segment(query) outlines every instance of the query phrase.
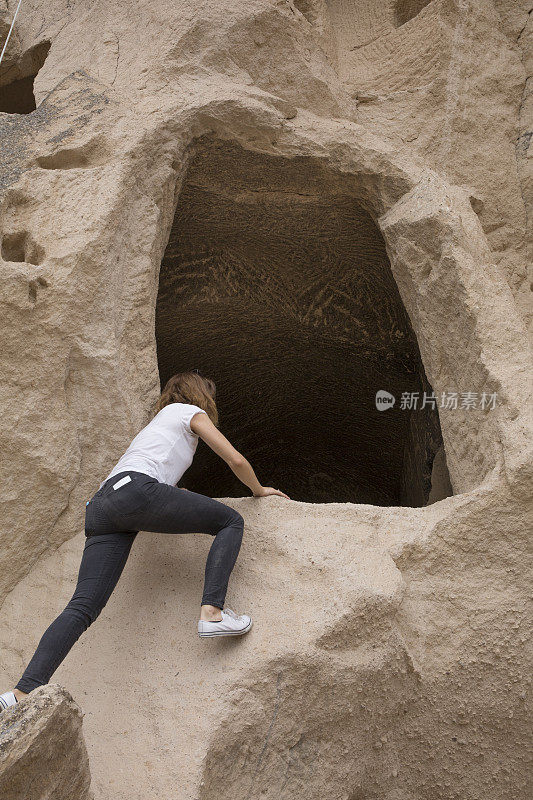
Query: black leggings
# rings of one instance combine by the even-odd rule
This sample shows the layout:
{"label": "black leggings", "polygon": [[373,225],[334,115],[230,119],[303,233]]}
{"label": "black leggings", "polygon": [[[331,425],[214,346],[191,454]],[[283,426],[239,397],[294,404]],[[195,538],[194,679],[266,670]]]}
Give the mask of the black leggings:
{"label": "black leggings", "polygon": [[[163,483],[141,472],[128,471],[113,475],[96,493],[86,506],[85,527],[86,539],[75,591],[67,606],[45,631],[31,660],[15,688],[28,693],[38,686],[46,684],[80,636],[97,617],[107,602],[120,577],[138,530],[166,533],[205,533],[215,537],[207,557],[204,586],[201,603],[223,608],[230,575],[237,558],[242,541],[244,521],[242,515],[230,507],[212,498]],[[115,490],[113,486],[128,474],[132,480]]]}

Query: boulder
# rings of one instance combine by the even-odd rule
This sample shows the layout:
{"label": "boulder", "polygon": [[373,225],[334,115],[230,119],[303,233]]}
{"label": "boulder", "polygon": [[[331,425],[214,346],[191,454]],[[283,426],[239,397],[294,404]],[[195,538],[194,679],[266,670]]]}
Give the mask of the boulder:
{"label": "boulder", "polygon": [[0,795],[3,800],[91,800],[89,762],[82,731],[82,712],[69,693],[58,684],[48,684],[34,690],[16,705],[4,711],[0,716]]}

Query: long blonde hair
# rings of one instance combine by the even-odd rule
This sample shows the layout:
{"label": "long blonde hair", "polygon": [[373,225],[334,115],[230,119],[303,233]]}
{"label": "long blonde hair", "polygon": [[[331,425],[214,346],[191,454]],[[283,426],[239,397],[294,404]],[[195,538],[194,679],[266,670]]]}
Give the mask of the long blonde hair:
{"label": "long blonde hair", "polygon": [[154,408],[154,415],[167,405],[176,402],[196,405],[207,413],[214,425],[218,427],[219,419],[215,401],[216,393],[216,386],[214,381],[202,375],[197,371],[187,371],[175,374],[167,381]]}

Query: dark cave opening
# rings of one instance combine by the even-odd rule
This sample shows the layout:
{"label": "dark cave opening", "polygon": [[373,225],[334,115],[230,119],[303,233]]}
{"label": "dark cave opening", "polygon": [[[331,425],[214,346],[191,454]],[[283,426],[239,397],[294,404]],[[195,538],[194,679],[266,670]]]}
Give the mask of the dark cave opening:
{"label": "dark cave opening", "polygon": [[17,64],[7,70],[6,74],[2,75],[0,79],[2,83],[0,87],[0,112],[11,114],[29,114],[37,108],[33,89],[36,76],[44,64],[50,48],[50,41],[45,41],[34,47],[23,55]]}
{"label": "dark cave opening", "polygon": [[[174,372],[195,367],[215,379],[221,431],[251,463],[261,483],[281,489],[295,500],[311,502],[343,502],[422,506],[450,493],[437,408],[401,408],[400,397],[405,393],[431,394],[414,332],[395,283],[381,233],[368,212],[323,163],[306,157],[286,159],[248,151],[235,144],[208,136],[199,141],[182,186],[169,239],[160,269],[156,319],[156,337],[161,387]],[[182,478],[181,485],[213,497],[244,496],[249,492],[218,457],[200,440],[194,462]],[[395,405],[387,410],[377,410],[376,393],[381,389],[395,396]]]}

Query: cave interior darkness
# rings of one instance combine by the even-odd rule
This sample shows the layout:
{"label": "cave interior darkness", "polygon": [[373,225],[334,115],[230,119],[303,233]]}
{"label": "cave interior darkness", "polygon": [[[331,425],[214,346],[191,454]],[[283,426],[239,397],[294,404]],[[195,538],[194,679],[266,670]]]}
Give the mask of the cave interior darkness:
{"label": "cave interior darkness", "polygon": [[[292,499],[314,503],[345,502],[419,507],[452,493],[445,464],[432,491],[432,469],[436,451],[443,452],[438,410],[428,406],[411,410],[399,407],[402,392],[432,392],[423,368],[416,337],[395,283],[381,232],[358,198],[357,177],[332,172],[324,161],[305,157],[287,159],[253,152],[209,134],[197,140],[180,193],[169,239],[161,264],[156,312],[156,340],[161,387],[176,372],[196,367],[215,380],[221,431],[251,463],[261,484],[284,490]],[[248,496],[249,491],[201,439],[195,458],[179,485],[213,497]],[[396,397],[395,407],[378,412],[374,395],[383,389]]]}

